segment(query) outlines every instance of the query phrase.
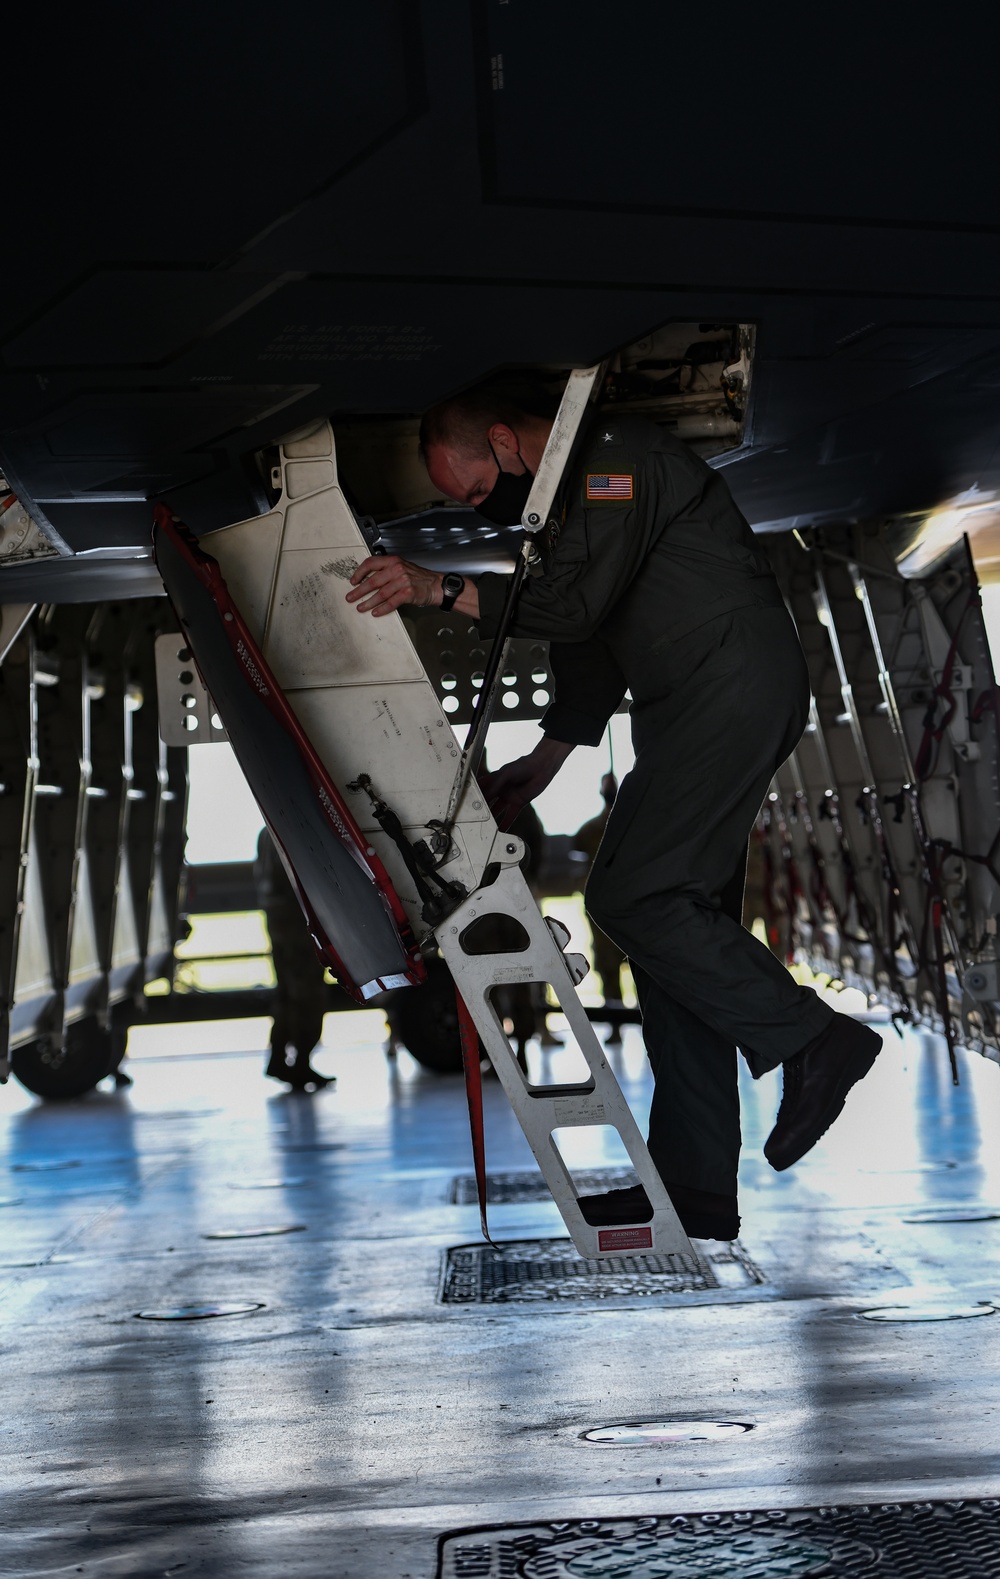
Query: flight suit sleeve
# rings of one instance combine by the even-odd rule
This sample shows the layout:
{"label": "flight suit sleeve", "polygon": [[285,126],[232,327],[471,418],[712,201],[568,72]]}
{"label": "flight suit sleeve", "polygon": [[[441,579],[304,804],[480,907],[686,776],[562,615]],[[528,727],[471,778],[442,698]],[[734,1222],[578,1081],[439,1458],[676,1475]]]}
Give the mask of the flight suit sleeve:
{"label": "flight suit sleeve", "polygon": [[550,668],[554,684],[554,700],[540,721],[544,735],[570,744],[596,746],[600,743],[612,715],[618,708],[626,693],[626,681],[610,650],[600,637],[593,637],[587,642],[568,644],[552,643],[549,652]]}
{"label": "flight suit sleeve", "polygon": [[[525,581],[511,634],[568,643],[585,643],[594,635],[638,573],[661,533],[705,491],[705,470],[658,450],[638,452],[624,444],[586,458],[570,484],[565,517],[557,540],[546,555],[545,574]],[[478,578],[481,635],[488,637],[494,633],[502,610],[509,578],[489,573]]]}

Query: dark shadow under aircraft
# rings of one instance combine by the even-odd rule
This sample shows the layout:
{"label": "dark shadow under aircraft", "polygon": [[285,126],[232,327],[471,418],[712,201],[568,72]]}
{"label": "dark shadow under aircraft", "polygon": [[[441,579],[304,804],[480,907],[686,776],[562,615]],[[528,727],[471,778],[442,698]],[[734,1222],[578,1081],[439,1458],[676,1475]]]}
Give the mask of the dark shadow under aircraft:
{"label": "dark shadow under aircraft", "polygon": [[[182,4],[18,17],[7,35],[4,288],[0,298],[0,580],[5,802],[0,807],[0,905],[23,919],[0,929],[0,998],[27,1079],[66,1058],[67,1036],[98,1047],[84,1080],[107,1065],[107,1026],[170,954],[183,817],[183,754],[141,724],[155,638],[177,632],[149,546],[153,508],[162,504],[198,536],[272,510],[281,437],[329,418],[345,492],[364,531],[395,552],[470,571],[511,563],[517,541],[436,495],[416,456],[420,411],[501,368],[535,369],[560,387],[571,369],[603,364],[599,408],[647,414],[719,466],[753,528],[766,535],[811,663],[816,704],[810,731],[765,808],[768,900],[777,947],[879,994],[898,1012],[998,1057],[998,708],[975,584],[1000,573],[1000,229],[993,172],[995,43],[981,17],[954,15],[938,35],[883,10],[801,17],[561,0],[367,0],[360,6]],[[454,692],[453,723],[471,718],[476,636],[417,623],[416,643],[432,680]],[[539,715],[525,692],[511,717]]]}

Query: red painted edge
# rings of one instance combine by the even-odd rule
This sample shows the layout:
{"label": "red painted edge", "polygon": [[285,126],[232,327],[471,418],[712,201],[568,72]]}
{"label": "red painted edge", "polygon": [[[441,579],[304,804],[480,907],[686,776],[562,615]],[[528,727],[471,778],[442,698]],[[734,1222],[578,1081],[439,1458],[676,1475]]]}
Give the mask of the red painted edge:
{"label": "red painted edge", "polygon": [[[426,980],[426,968],[399,897],[379,856],[367,853],[370,846],[283,693],[230,594],[218,562],[203,550],[192,532],[162,503],[154,507],[154,555],[157,530],[163,532],[202,582],[219,611],[226,637],[253,690],[292,737],[303,759],[322,808],[339,837],[377,889],[395,925],[408,965],[405,975],[414,986]],[[358,1002],[366,1002],[319,926],[307,897],[296,879],[295,886],[318,950],[337,976],[339,984]],[[282,843],[272,828],[271,833],[283,851]],[[288,872],[294,871],[284,851]]]}

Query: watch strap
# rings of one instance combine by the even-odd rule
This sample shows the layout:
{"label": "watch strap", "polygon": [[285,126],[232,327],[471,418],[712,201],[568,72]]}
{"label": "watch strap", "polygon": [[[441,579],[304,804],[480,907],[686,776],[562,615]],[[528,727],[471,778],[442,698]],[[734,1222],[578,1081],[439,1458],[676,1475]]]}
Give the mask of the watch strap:
{"label": "watch strap", "polygon": [[443,579],[443,588],[448,581],[459,583],[453,592],[444,589],[441,606],[442,612],[449,612],[453,607],[455,602],[465,588],[465,578],[457,573],[448,573]]}

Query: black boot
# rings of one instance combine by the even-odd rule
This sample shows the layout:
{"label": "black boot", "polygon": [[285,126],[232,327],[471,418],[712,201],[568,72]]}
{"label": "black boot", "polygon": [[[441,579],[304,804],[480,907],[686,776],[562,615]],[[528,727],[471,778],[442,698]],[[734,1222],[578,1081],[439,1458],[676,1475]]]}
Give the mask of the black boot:
{"label": "black boot", "polygon": [[269,1060],[265,1069],[265,1077],[275,1079],[285,1083],[289,1081],[290,1067],[287,1057],[287,1048],[272,1042],[270,1050]]}
{"label": "black boot", "polygon": [[[678,1184],[664,1183],[685,1232],[692,1238],[732,1241],[738,1237],[740,1226],[737,1195],[718,1194]],[[653,1209],[646,1192],[641,1184],[603,1194],[579,1197],[579,1205],[584,1219],[592,1226],[630,1225],[649,1221],[653,1215]]]}
{"label": "black boot", "polygon": [[867,1026],[837,1012],[828,1028],[800,1052],[783,1063],[783,1094],[775,1125],[764,1147],[764,1155],[776,1171],[783,1171],[801,1159],[818,1141],[841,1113],[849,1090],[870,1071],[882,1046],[882,1038]]}
{"label": "black boot", "polygon": [[336,1077],[322,1075],[311,1067],[309,1053],[296,1050],[293,1062],[284,1077],[295,1091],[305,1091],[310,1085],[318,1091],[336,1084]]}
{"label": "black boot", "polygon": [[300,1091],[306,1091],[310,1086],[317,1090],[326,1088],[336,1084],[336,1076],[325,1076],[315,1071],[307,1062],[303,1065],[292,1066],[284,1077],[293,1090]]}

